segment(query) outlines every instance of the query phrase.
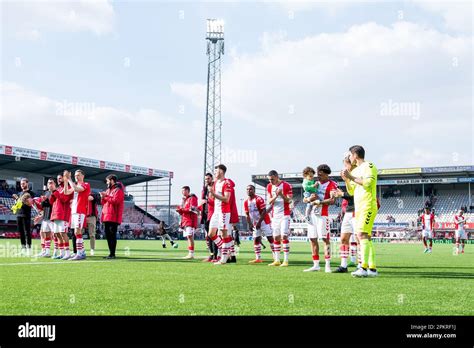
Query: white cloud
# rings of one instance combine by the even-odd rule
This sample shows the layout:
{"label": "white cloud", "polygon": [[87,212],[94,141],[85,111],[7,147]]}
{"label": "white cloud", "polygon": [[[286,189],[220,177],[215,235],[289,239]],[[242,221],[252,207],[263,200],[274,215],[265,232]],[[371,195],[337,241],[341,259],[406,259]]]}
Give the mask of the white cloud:
{"label": "white cloud", "polygon": [[[403,166],[420,159],[420,163],[432,165],[451,164],[452,152],[460,152],[458,162],[472,163],[471,125],[472,121],[472,42],[470,38],[452,36],[408,22],[398,22],[389,27],[371,23],[356,25],[341,33],[324,33],[299,40],[291,41],[280,35],[263,34],[261,48],[257,53],[237,55],[224,65],[222,91],[224,130],[228,136],[223,138],[224,145],[234,146],[243,140],[237,128],[245,135],[246,146],[252,146],[259,151],[259,164],[266,163],[273,146],[277,152],[288,146],[294,154],[274,166],[281,170],[294,171],[308,164],[327,162],[339,166],[341,153],[354,143],[366,144],[369,157],[381,167]],[[418,103],[420,111],[418,115],[381,115],[381,105],[389,100],[399,103]],[[175,84],[173,91],[201,108],[206,96],[195,91],[205,91],[205,86]],[[420,157],[417,148],[436,155]],[[395,151],[408,157],[387,155]],[[266,172],[269,168],[259,167],[256,171]],[[452,132],[454,123],[457,130]]]}
{"label": "white cloud", "polygon": [[0,85],[1,106],[0,121],[0,135],[1,143],[24,147],[87,157],[174,171],[173,201],[180,196],[180,187],[186,184],[196,189],[201,187],[202,159],[202,147],[194,145],[202,139],[202,129],[201,124],[187,118],[187,114],[178,116],[166,115],[155,109],[124,110],[83,101],[64,101],[44,96],[15,83],[5,82]]}
{"label": "white cloud", "polygon": [[205,110],[206,106],[206,86],[202,84],[198,83],[186,83],[172,82],[170,85],[171,92],[177,95],[189,100],[196,106],[200,108]]}
{"label": "white cloud", "polygon": [[87,31],[95,33],[97,35],[101,35],[113,32],[115,24],[115,13],[112,4],[109,0],[86,0],[68,1],[64,0],[52,1],[6,1],[2,3],[2,9],[4,22],[2,25],[6,33],[13,36],[18,39],[38,40],[44,32],[72,32]]}
{"label": "white cloud", "polygon": [[[290,14],[295,13],[314,10],[323,11],[329,15],[334,15],[338,12],[346,8],[352,4],[359,2],[357,1],[326,0],[283,0],[276,3],[280,6]],[[269,2],[270,4],[274,4],[273,2]]]}
{"label": "white cloud", "polygon": [[443,17],[446,28],[460,32],[472,33],[473,17],[473,1],[444,1],[422,0],[411,0],[424,10],[437,14]]}

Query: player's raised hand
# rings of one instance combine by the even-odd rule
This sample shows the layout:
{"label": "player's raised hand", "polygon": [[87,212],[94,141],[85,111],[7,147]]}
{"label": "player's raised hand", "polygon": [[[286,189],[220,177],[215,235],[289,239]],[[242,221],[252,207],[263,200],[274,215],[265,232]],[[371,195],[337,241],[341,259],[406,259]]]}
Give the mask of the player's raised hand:
{"label": "player's raised hand", "polygon": [[339,189],[332,190],[330,193],[331,198],[342,197],[344,193],[343,192],[342,190],[338,188]]}

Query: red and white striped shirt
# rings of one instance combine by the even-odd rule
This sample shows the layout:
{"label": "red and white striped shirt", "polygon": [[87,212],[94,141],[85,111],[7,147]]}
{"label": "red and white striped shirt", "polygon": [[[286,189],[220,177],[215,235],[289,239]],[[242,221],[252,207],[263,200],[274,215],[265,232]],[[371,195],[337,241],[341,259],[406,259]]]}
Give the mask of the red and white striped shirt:
{"label": "red and white striped shirt", "polygon": [[457,215],[456,214],[454,218],[455,228],[457,230],[464,230],[464,226],[466,222],[466,218],[463,216]]}
{"label": "red and white striped shirt", "polygon": [[[250,218],[253,224],[257,224],[260,218],[260,212],[262,209],[265,210],[266,206],[265,202],[263,198],[257,195],[256,195],[252,198],[248,197],[244,202],[244,211],[245,213],[249,213]],[[266,225],[271,223],[270,217],[268,213],[266,213],[263,221]]]}
{"label": "red and white striped shirt", "polygon": [[[274,202],[272,209],[272,217],[280,218],[284,216],[289,216],[291,212],[290,206],[290,202],[285,202],[282,197],[278,197]],[[293,194],[292,190],[292,186],[288,183],[282,180],[279,185],[274,185],[270,183],[267,186],[267,192],[268,198],[272,198],[272,197],[276,196],[276,192],[278,189],[282,190],[283,195],[288,196],[292,196]]]}
{"label": "red and white striped shirt", "polygon": [[422,228],[425,230],[433,230],[435,219],[434,213],[429,213],[431,214],[423,214],[421,218],[422,222]]}
{"label": "red and white striped shirt", "polygon": [[[231,184],[226,178],[223,179],[219,181],[217,180],[213,183],[214,192],[219,195],[224,196],[226,192],[230,192],[232,196],[233,192],[233,188]],[[229,199],[229,202],[224,202],[216,198],[214,200],[214,212],[229,213],[231,212],[231,208],[230,201]]]}
{"label": "red and white striped shirt", "polygon": [[[331,180],[329,180],[324,183],[319,183],[319,184],[316,190],[316,193],[318,197],[318,200],[322,201],[330,198],[330,191],[335,190],[339,187],[338,186],[336,182]],[[329,205],[324,205],[320,206],[316,207],[316,205],[313,209],[313,213],[323,216],[328,216],[329,210]]]}

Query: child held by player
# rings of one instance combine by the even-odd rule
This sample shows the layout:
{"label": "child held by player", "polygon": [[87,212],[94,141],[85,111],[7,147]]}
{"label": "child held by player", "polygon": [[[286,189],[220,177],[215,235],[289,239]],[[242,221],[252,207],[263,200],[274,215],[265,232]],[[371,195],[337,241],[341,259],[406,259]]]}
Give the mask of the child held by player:
{"label": "child held by player", "polygon": [[[315,177],[315,170],[311,167],[304,168],[302,173],[303,175],[303,184],[302,184],[304,192],[303,193],[304,198],[311,198],[316,196],[316,191],[319,184]],[[305,211],[305,217],[307,221],[310,221],[310,215],[312,211],[313,207],[313,203],[307,203]]]}

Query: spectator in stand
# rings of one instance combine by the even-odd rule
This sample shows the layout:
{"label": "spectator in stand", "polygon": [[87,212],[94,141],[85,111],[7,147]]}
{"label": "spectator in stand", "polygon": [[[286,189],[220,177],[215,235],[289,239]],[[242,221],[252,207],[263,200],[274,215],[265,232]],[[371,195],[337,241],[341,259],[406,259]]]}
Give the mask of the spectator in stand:
{"label": "spectator in stand", "polygon": [[104,192],[100,192],[102,207],[103,205],[101,219],[104,224],[106,236],[110,254],[104,259],[116,259],[115,255],[117,242],[117,230],[122,221],[122,215],[124,207],[124,188],[122,183],[118,182],[116,175],[111,174],[106,177],[107,190]]}
{"label": "spectator in stand", "polygon": [[20,182],[21,192],[17,194],[13,194],[12,197],[18,202],[14,205],[21,207],[13,212],[17,214],[17,220],[18,230],[20,234],[21,244],[21,254],[30,255],[31,251],[31,241],[32,237],[31,230],[31,209],[32,209],[34,193],[29,189],[29,182],[27,178],[22,178]]}

